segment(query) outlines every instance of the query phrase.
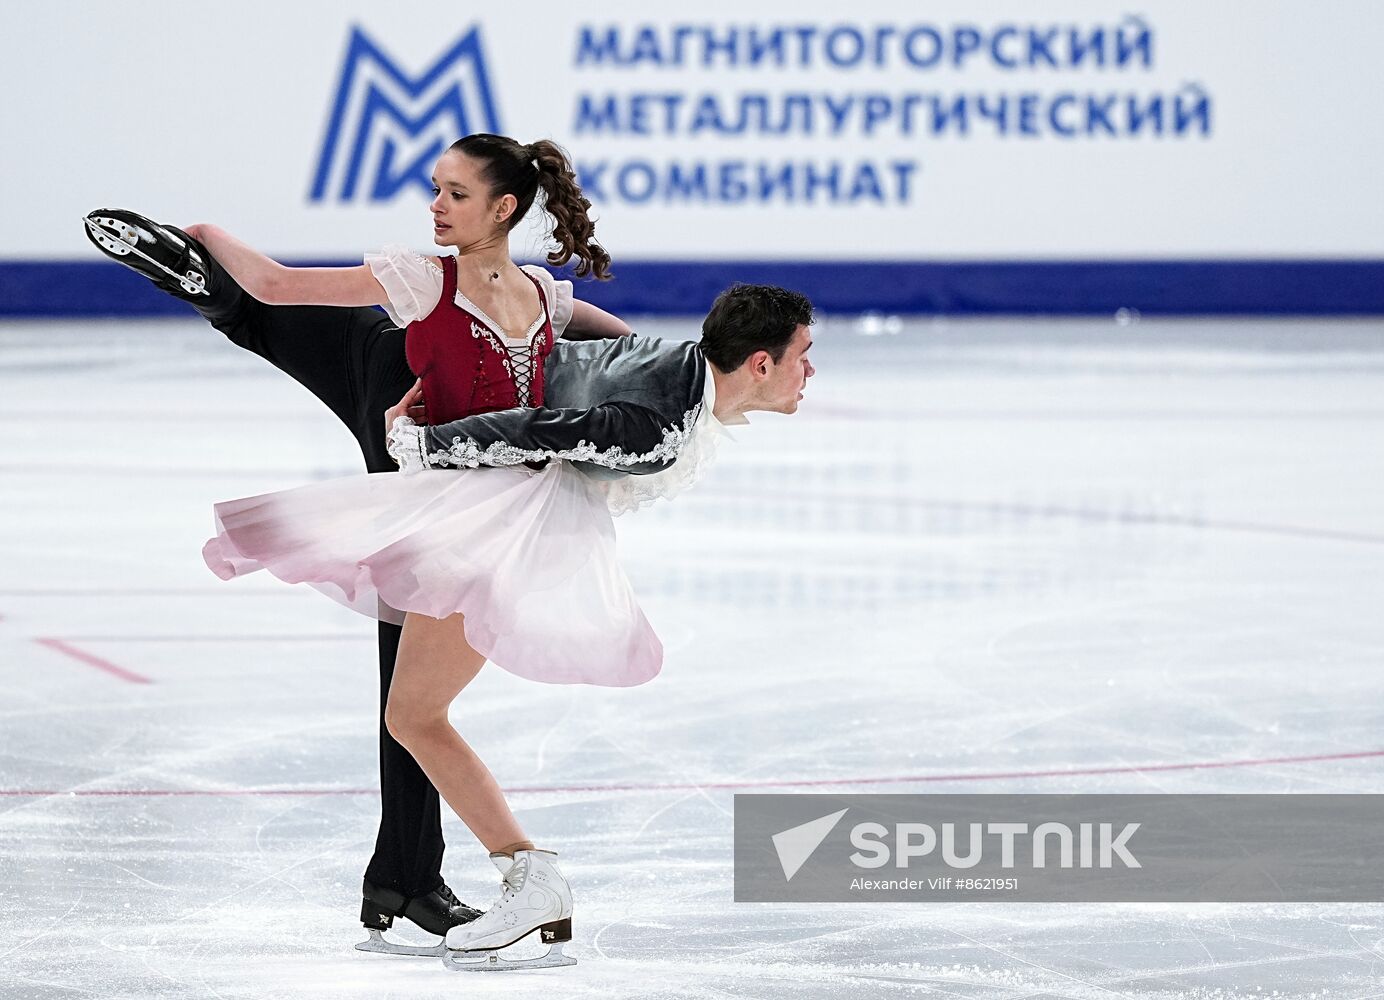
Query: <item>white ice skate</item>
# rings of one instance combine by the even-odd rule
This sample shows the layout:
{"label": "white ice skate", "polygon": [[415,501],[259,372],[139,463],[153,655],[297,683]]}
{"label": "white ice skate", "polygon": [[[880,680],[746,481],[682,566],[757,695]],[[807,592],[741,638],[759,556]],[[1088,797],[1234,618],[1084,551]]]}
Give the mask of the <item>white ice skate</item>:
{"label": "white ice skate", "polygon": [[[447,931],[444,965],[456,971],[503,971],[576,965],[576,960],[562,955],[563,945],[571,939],[572,900],[568,884],[557,867],[553,851],[517,851],[512,859],[504,854],[491,854],[491,860],[503,874],[503,891],[499,900],[478,919]],[[536,931],[541,942],[551,947],[540,957],[506,959],[497,952]]]}

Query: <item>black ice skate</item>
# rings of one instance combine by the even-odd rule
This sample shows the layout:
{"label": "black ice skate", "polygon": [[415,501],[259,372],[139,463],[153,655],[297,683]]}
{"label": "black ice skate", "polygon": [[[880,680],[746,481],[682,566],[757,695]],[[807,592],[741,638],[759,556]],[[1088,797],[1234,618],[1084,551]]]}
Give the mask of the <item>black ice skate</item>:
{"label": "black ice skate", "polygon": [[355,945],[356,950],[376,953],[423,957],[440,957],[446,954],[445,939],[434,945],[410,945],[388,940],[382,933],[391,927],[395,917],[404,917],[432,935],[444,936],[453,927],[460,926],[480,916],[481,912],[459,901],[445,883],[429,894],[411,898],[389,889],[377,886],[366,879],[363,886],[361,920],[368,933],[368,939]]}
{"label": "black ice skate", "polygon": [[145,275],[166,291],[197,295],[207,295],[208,270],[201,253],[189,236],[173,227],[159,225],[134,212],[121,209],[98,209],[88,214],[84,220],[87,237],[103,253]]}

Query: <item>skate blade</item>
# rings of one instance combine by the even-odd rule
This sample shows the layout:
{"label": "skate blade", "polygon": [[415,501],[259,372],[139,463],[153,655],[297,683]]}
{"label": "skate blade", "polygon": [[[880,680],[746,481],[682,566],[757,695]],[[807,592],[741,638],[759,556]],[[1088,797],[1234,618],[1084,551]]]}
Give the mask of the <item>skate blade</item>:
{"label": "skate blade", "polygon": [[[115,220],[101,219],[100,223],[88,216],[83,220],[92,239],[105,251],[116,256],[124,256],[131,253],[139,237],[133,228]],[[119,227],[119,232],[112,232],[110,225],[101,223],[109,223]]]}
{"label": "skate blade", "polygon": [[416,957],[443,957],[446,953],[445,939],[434,945],[410,945],[397,943],[385,938],[379,929],[367,928],[368,940],[355,944],[355,950],[372,953]]}
{"label": "skate blade", "polygon": [[453,971],[509,971],[563,967],[577,965],[577,960],[563,954],[564,941],[550,945],[549,950],[542,956],[524,959],[507,959],[492,950],[461,951],[444,948],[443,965]]}
{"label": "skate blade", "polygon": [[[187,294],[207,294],[203,277],[195,272],[180,275],[144,252],[136,245],[141,235],[141,230],[119,220],[102,217],[95,220],[87,216],[84,221],[93,240],[103,249],[115,256],[134,254],[179,284]],[[119,232],[114,234],[108,229],[106,224],[119,227]]]}

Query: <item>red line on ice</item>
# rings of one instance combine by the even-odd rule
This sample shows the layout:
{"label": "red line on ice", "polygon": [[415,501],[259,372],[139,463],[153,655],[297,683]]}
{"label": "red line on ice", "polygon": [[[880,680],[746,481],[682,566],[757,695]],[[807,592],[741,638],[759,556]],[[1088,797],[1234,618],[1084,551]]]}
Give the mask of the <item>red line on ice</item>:
{"label": "red line on ice", "polygon": [[86,652],[60,639],[54,638],[36,638],[35,642],[130,683],[149,684],[154,682],[149,678],[97,656]]}
{"label": "red line on ice", "polygon": [[[1379,758],[1384,757],[1384,749],[1342,753],[1175,763],[1018,771],[912,775],[890,777],[783,780],[584,785],[522,786],[504,789],[509,794],[542,793],[639,792],[842,786],[848,785],[967,782],[1095,775],[1252,767],[1279,764]],[[23,797],[73,796],[146,797],[313,796],[379,794],[376,788],[304,788],[298,789],[100,789],[43,790],[0,789],[0,796]]]}
{"label": "red line on ice", "polygon": [[79,635],[66,637],[68,641],[120,643],[120,642],[143,643],[181,642],[250,643],[268,642],[327,641],[375,642],[374,632],[363,632],[359,634],[350,633],[298,634],[260,634],[148,635]]}

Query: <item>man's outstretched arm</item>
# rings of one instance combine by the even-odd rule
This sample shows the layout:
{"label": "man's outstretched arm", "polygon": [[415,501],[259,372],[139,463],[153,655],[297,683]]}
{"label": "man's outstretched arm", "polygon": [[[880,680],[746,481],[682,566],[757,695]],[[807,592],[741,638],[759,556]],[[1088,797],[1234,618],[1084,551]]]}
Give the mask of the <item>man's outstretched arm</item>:
{"label": "man's outstretched arm", "polygon": [[389,451],[406,474],[428,468],[506,466],[560,459],[589,464],[615,472],[647,473],[660,470],[676,458],[690,433],[690,427],[667,427],[656,412],[633,403],[611,402],[588,408],[519,408],[473,415],[440,426],[419,426],[406,416],[408,397],[389,412]]}

